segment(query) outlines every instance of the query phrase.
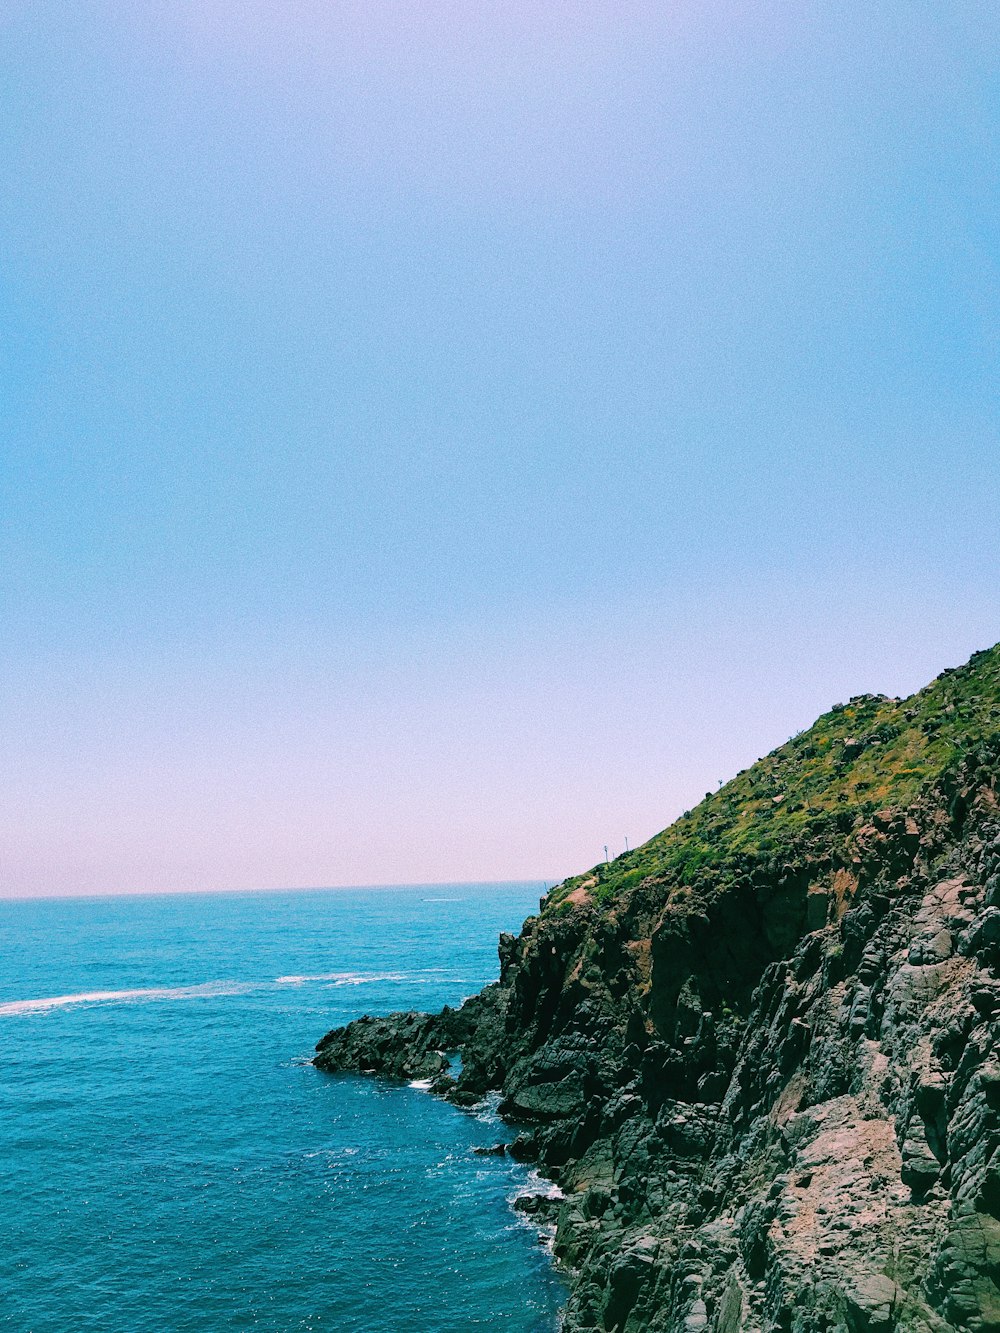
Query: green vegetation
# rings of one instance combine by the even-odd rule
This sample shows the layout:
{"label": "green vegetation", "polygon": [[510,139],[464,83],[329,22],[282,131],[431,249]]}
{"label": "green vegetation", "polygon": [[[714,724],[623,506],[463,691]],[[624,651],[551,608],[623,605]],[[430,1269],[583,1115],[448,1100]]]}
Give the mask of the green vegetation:
{"label": "green vegetation", "polygon": [[813,726],[753,765],[645,844],[556,887],[547,901],[548,910],[582,887],[604,902],[645,881],[666,884],[677,891],[706,884],[760,861],[793,861],[798,853],[812,845],[836,843],[880,810],[905,810],[928,785],[936,781],[979,744],[1000,737],[1000,647],[975,654],[965,666],[945,672],[922,691],[905,700],[863,695],[824,714]]}

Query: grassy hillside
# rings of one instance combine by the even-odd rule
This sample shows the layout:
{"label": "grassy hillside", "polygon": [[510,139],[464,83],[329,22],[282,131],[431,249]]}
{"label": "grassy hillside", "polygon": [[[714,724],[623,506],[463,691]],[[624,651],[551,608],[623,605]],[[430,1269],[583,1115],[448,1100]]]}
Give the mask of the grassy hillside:
{"label": "grassy hillside", "polygon": [[833,708],[809,728],[737,776],[647,843],[560,885],[550,893],[545,909],[552,912],[580,889],[605,902],[646,880],[680,888],[711,884],[733,868],[776,857],[787,859],[814,844],[828,848],[881,810],[905,810],[927,784],[935,782],[979,744],[1000,737],[1000,644],[974,655],[964,667],[946,671],[920,692],[904,700],[865,695]]}

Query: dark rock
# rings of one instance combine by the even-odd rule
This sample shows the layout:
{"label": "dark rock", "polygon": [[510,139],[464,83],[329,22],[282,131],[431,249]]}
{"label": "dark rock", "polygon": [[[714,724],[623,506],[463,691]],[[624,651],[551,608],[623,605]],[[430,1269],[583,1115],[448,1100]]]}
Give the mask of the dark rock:
{"label": "dark rock", "polygon": [[[743,775],[739,801],[725,788],[649,845],[549,892],[539,915],[500,941],[500,980],[456,1010],[365,1019],[327,1035],[316,1050],[318,1068],[433,1080],[432,1089],[461,1107],[498,1092],[502,1116],[521,1130],[505,1150],[553,1178],[566,1197],[526,1194],[513,1206],[555,1232],[554,1252],[570,1278],[564,1333],[1000,1333],[1000,650],[994,649],[905,702],[861,695]],[[450,1072],[451,1051],[461,1051],[461,1073]]]}
{"label": "dark rock", "polygon": [[536,1194],[519,1195],[514,1199],[513,1204],[514,1209],[527,1215],[533,1215],[540,1211],[544,1201],[543,1196]]}
{"label": "dark rock", "polygon": [[508,1146],[507,1152],[515,1160],[523,1162],[532,1162],[537,1160],[539,1150],[537,1140],[531,1135],[518,1135]]}
{"label": "dark rock", "polygon": [[464,1109],[469,1109],[480,1104],[483,1097],[479,1094],[455,1085],[446,1092],[447,1099],[454,1105]]}

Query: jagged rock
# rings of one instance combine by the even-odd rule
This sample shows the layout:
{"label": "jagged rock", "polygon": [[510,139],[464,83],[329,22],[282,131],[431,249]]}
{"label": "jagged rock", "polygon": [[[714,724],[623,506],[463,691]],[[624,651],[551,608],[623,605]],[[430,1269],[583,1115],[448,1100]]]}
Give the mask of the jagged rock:
{"label": "jagged rock", "polygon": [[903,1293],[893,1280],[884,1274],[860,1275],[844,1293],[848,1326],[852,1333],[890,1333],[896,1326],[896,1312]]}
{"label": "jagged rock", "polygon": [[537,1192],[517,1196],[512,1203],[515,1210],[540,1222],[551,1219],[558,1213],[561,1199]]}
{"label": "jagged rock", "polygon": [[522,1134],[516,1137],[508,1147],[509,1154],[514,1160],[528,1162],[537,1160],[538,1152],[538,1145],[533,1136]]}
{"label": "jagged rock", "polygon": [[[556,1225],[554,1252],[571,1278],[564,1333],[1000,1333],[1000,659],[995,648],[904,702],[865,695],[837,708],[640,849],[552,890],[519,935],[500,939],[500,980],[456,1011],[361,1020],[322,1039],[318,1067],[436,1080],[432,1087],[460,1106],[497,1089],[503,1116],[522,1129],[506,1151],[534,1162],[566,1192],[563,1199],[519,1200],[516,1206]],[[449,1051],[463,1055],[457,1079],[446,1072]]]}

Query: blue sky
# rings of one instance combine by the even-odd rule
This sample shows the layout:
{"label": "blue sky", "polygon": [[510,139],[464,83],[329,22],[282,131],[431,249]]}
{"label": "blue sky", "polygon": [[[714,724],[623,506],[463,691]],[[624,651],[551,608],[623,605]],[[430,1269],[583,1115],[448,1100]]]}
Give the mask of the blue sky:
{"label": "blue sky", "polygon": [[4,817],[0,893],[100,892],[564,875],[645,836],[836,700],[864,690],[906,691],[1000,637],[1000,449],[997,386],[999,23],[993,3],[586,3],[321,2],[12,2],[0,20],[6,71],[0,127],[0,383]]}

